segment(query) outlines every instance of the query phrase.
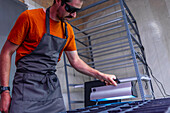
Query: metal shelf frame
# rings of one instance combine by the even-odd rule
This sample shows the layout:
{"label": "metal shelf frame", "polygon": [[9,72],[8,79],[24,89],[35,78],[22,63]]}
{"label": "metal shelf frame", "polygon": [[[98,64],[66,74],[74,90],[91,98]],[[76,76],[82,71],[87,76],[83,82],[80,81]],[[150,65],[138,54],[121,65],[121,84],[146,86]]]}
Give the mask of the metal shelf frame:
{"label": "metal shelf frame", "polygon": [[[144,89],[142,83],[142,78],[141,80],[142,75],[139,69],[141,65],[145,68],[146,74],[149,78],[150,76],[149,70],[148,68],[144,51],[144,47],[143,47],[138,28],[137,23],[135,19],[127,5],[124,0],[114,0],[117,1],[117,2],[110,5],[106,7],[96,10],[93,11],[89,13],[70,21],[69,22],[74,29],[77,44],[81,44],[81,47],[77,46],[77,50],[80,57],[87,59],[86,63],[93,68],[94,68],[102,72],[105,72],[115,70],[123,69],[127,68],[132,67],[134,68],[137,79],[139,89],[141,98],[144,101],[148,95],[145,95]],[[76,86],[76,84],[73,84],[69,83],[67,66],[71,67],[66,61],[66,57],[64,52],[64,58],[65,72],[67,88],[68,98],[69,110],[71,110],[71,104],[74,103],[81,103],[84,101],[71,101],[70,93],[69,88],[71,86]],[[85,19],[88,20],[84,22],[73,26],[72,22],[78,21],[81,19],[83,19],[101,12],[107,11],[108,10],[112,8],[114,8],[114,10],[113,11],[101,16],[91,19]],[[105,3],[109,2],[111,0],[99,0],[99,1],[81,9],[79,12],[80,13],[82,12],[98,6]],[[155,98],[154,93],[151,81],[150,79],[149,83],[151,91],[151,96],[154,100]],[[87,26],[88,25],[95,22],[102,20],[101,24],[100,22],[95,25],[88,27]],[[111,57],[107,57],[103,59],[99,59],[100,57],[104,57],[105,56],[113,56]],[[105,18],[108,18],[112,20],[106,20],[105,22]],[[80,27],[82,28],[82,26],[86,26],[83,29],[78,28]],[[121,54],[119,53],[126,52],[128,52],[125,54]],[[116,56],[114,56],[114,54],[119,54]],[[103,40],[104,37],[107,40]],[[117,17],[112,17],[112,16],[116,16]]]}

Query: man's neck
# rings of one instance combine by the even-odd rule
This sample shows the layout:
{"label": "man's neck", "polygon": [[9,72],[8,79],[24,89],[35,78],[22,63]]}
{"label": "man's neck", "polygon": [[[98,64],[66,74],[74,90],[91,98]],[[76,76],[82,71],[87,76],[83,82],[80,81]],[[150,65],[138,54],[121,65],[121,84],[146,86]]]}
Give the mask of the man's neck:
{"label": "man's neck", "polygon": [[[55,13],[58,13],[54,10],[58,10],[54,7],[52,5],[50,8],[50,15],[49,15],[52,20],[60,22],[59,21],[61,20],[56,16],[57,14]],[[46,13],[46,9],[43,9],[45,13]]]}

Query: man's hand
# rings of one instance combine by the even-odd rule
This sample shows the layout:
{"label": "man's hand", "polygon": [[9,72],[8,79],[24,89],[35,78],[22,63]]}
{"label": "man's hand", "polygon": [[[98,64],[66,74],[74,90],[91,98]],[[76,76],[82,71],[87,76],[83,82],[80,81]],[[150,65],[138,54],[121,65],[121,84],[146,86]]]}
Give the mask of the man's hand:
{"label": "man's hand", "polygon": [[116,86],[117,84],[117,82],[113,80],[117,78],[116,77],[115,75],[106,74],[99,72],[99,75],[95,78],[97,78],[103,82],[105,82],[107,86],[108,85],[112,85]]}
{"label": "man's hand", "polygon": [[10,102],[11,104],[11,99],[9,91],[5,91],[1,94],[0,107],[0,111],[3,113],[8,113],[9,112]]}

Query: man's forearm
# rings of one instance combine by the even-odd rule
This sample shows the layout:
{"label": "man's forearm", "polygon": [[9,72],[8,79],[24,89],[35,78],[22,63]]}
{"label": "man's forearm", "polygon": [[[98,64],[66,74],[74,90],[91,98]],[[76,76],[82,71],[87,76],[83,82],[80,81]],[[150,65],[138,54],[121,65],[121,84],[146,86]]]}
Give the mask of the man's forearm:
{"label": "man's forearm", "polygon": [[117,78],[116,77],[115,75],[111,75],[100,72],[99,71],[94,69],[89,66],[83,61],[82,61],[78,55],[77,51],[67,51],[66,54],[71,65],[78,71],[86,75],[88,75],[96,78],[102,81],[102,82],[106,81],[104,82],[108,85],[110,84],[117,85],[117,83],[113,80]]}
{"label": "man's forearm", "polygon": [[7,40],[4,45],[1,52],[0,57],[0,82],[2,86],[8,86],[9,84],[10,69],[11,65],[11,60],[12,54],[16,51],[19,46],[19,45],[14,44]]}
{"label": "man's forearm", "polygon": [[[8,87],[9,85],[9,75],[10,71],[11,59],[11,55],[7,54],[7,51],[6,53],[3,49],[0,55],[0,80],[1,86],[3,86]],[[11,99],[10,94],[8,90],[4,91],[1,93],[0,107],[0,111],[3,113],[8,113],[10,104],[11,103]]]}
{"label": "man's forearm", "polygon": [[10,73],[11,61],[11,57],[12,55],[7,54],[3,53],[3,50],[0,56],[0,80],[1,86],[9,86],[9,77]]}
{"label": "man's forearm", "polygon": [[85,63],[85,62],[80,59],[75,62],[74,63],[76,64],[73,64],[73,67],[78,71],[82,73],[93,77],[98,77],[96,76],[100,74],[100,72],[92,68]]}
{"label": "man's forearm", "polygon": [[78,71],[86,75],[88,75],[96,78],[102,81],[103,83],[105,80],[106,85],[112,85],[110,84],[117,85],[117,83],[113,80],[116,79],[115,75],[103,74],[105,73],[99,72],[99,71],[94,69],[89,66],[83,61],[80,59],[79,59],[75,62],[73,63],[76,63],[72,65],[75,65],[73,67]]}

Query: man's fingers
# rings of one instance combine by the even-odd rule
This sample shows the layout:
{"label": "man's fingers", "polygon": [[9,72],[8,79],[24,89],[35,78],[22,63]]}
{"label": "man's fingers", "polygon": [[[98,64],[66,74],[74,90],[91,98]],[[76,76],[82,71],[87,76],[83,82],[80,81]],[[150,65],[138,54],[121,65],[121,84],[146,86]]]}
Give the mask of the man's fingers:
{"label": "man's fingers", "polygon": [[1,106],[0,111],[3,113],[8,113],[8,109],[2,108]]}
{"label": "man's fingers", "polygon": [[5,92],[4,91],[1,95],[0,105],[0,109],[2,113],[8,113],[9,111],[10,104],[11,100],[10,94]]}
{"label": "man's fingers", "polygon": [[113,80],[117,78],[116,77],[115,75],[111,75],[105,74],[105,76],[101,76],[97,78],[102,82],[105,82],[107,86],[108,85],[112,85],[117,86],[117,82]]}
{"label": "man's fingers", "polygon": [[117,86],[117,82],[113,80],[116,78],[111,78],[113,77],[109,78],[109,84],[112,85]]}
{"label": "man's fingers", "polygon": [[104,82],[106,82],[102,79],[99,81]]}
{"label": "man's fingers", "polygon": [[117,84],[114,80],[110,79],[106,81],[103,81],[107,84],[105,85],[112,85],[116,86]]}

